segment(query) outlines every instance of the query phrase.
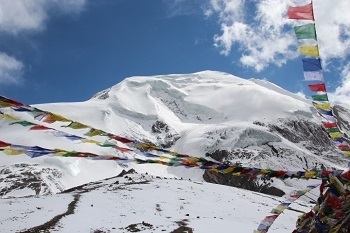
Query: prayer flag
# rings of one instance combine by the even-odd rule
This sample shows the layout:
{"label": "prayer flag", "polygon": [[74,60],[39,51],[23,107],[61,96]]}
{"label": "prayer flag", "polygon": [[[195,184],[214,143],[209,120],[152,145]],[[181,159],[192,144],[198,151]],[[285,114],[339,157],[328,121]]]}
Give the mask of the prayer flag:
{"label": "prayer flag", "polygon": [[5,97],[4,96],[0,96],[0,108],[5,107],[18,106],[22,106],[25,105],[21,103]]}
{"label": "prayer flag", "polygon": [[320,83],[322,84],[309,84],[308,86],[311,91],[318,92],[326,92],[326,88],[324,83]]}
{"label": "prayer flag", "polygon": [[350,149],[349,145],[338,145],[338,148],[343,151],[345,151],[350,150]]}
{"label": "prayer flag", "polygon": [[37,125],[34,123],[33,123],[26,121],[18,121],[16,122],[10,123],[10,125],[19,124],[23,126]]}
{"label": "prayer flag", "polygon": [[317,39],[316,34],[315,24],[314,23],[310,23],[305,25],[299,26],[294,27],[294,29],[297,39]]}
{"label": "prayer flag", "polygon": [[24,150],[19,150],[11,148],[6,148],[2,150],[2,152],[8,155],[18,155],[26,153],[26,151]]}
{"label": "prayer flag", "polygon": [[0,142],[0,147],[6,147],[11,145],[11,144],[1,141]]}
{"label": "prayer flag", "polygon": [[45,116],[43,121],[49,123],[53,123],[57,121],[64,122],[71,122],[71,121],[67,119],[60,115],[51,113],[47,113],[47,115]]}
{"label": "prayer flag", "polygon": [[333,138],[341,138],[343,136],[341,132],[336,132],[334,133],[329,133],[330,137]]}
{"label": "prayer flag", "polygon": [[336,122],[323,122],[324,127],[327,128],[332,128],[337,127],[337,126]]}
{"label": "prayer flag", "polygon": [[118,136],[114,135],[107,135],[110,136],[108,137],[117,141],[119,141],[123,143],[130,143],[135,141],[128,139]]}
{"label": "prayer flag", "polygon": [[20,118],[18,118],[11,116],[7,114],[2,114],[0,117],[1,118],[5,118],[15,121],[20,121]]}
{"label": "prayer flag", "polygon": [[328,101],[328,97],[327,94],[322,94],[324,95],[313,95],[311,96],[314,101]]}
{"label": "prayer flag", "polygon": [[328,110],[318,109],[318,112],[324,116],[325,115],[329,116],[333,116],[332,110]]}
{"label": "prayer flag", "polygon": [[311,3],[307,5],[294,7],[290,6],[288,8],[288,18],[290,19],[307,20],[314,20],[313,10],[312,5],[312,3]]}
{"label": "prayer flag", "polygon": [[307,81],[322,81],[324,80],[322,71],[305,71],[304,74],[304,80]]}
{"label": "prayer flag", "polygon": [[91,128],[89,132],[84,135],[91,137],[98,135],[102,135],[106,133],[104,131],[92,128]]}
{"label": "prayer flag", "polygon": [[306,71],[318,71],[322,70],[321,62],[319,58],[315,59],[317,58],[304,58],[303,60],[302,58],[303,66],[303,70]]}
{"label": "prayer flag", "polygon": [[53,129],[42,125],[36,125],[32,127],[28,130],[50,130]]}
{"label": "prayer flag", "polygon": [[72,122],[68,125],[63,127],[68,127],[74,129],[80,129],[89,128],[89,126],[83,124],[78,122]]}
{"label": "prayer flag", "polygon": [[333,133],[340,132],[339,128],[330,128],[326,130],[328,133]]}
{"label": "prayer flag", "polygon": [[319,57],[319,52],[317,44],[316,46],[310,46],[306,45],[308,46],[301,46],[300,45],[299,50],[302,55],[315,57]]}
{"label": "prayer flag", "polygon": [[344,156],[349,157],[350,157],[350,151],[344,151],[342,152]]}
{"label": "prayer flag", "polygon": [[329,103],[317,103],[313,102],[313,105],[318,109],[326,110],[327,111],[331,110],[331,107]]}

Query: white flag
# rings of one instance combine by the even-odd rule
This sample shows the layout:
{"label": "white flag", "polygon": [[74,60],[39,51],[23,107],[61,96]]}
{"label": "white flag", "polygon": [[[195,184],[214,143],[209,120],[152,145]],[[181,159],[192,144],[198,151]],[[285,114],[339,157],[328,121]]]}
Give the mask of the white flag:
{"label": "white flag", "polygon": [[323,75],[322,71],[305,71],[304,74],[305,81],[324,81],[323,76]]}

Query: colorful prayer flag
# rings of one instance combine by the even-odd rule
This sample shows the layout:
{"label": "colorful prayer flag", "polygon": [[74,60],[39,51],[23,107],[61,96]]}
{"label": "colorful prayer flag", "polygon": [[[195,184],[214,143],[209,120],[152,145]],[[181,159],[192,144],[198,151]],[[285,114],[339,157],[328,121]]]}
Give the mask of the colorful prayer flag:
{"label": "colorful prayer flag", "polygon": [[323,94],[321,95],[313,95],[311,96],[314,101],[328,101],[328,97],[327,94]]}
{"label": "colorful prayer flag", "polygon": [[333,138],[341,138],[343,136],[341,132],[336,132],[334,133],[329,133],[330,137]]}
{"label": "colorful prayer flag", "polygon": [[326,110],[327,111],[331,110],[331,107],[329,103],[317,103],[313,102],[313,105],[318,109]]}
{"label": "colorful prayer flag", "polygon": [[32,127],[28,130],[50,130],[53,129],[42,125],[36,125]]}
{"label": "colorful prayer flag", "polygon": [[330,128],[325,130],[329,133],[333,133],[340,132],[339,128]]}
{"label": "colorful prayer flag", "polygon": [[11,145],[11,144],[1,141],[0,142],[0,147],[7,147]]}
{"label": "colorful prayer flag", "polygon": [[327,128],[332,128],[337,127],[337,123],[335,122],[323,122],[324,127]]}
{"label": "colorful prayer flag", "polygon": [[74,122],[74,121],[72,122],[68,125],[63,127],[68,127],[74,129],[80,129],[89,128],[89,126],[83,124],[78,122]]}
{"label": "colorful prayer flag", "polygon": [[307,81],[322,81],[324,80],[322,71],[305,71],[304,74],[304,80]]}
{"label": "colorful prayer flag", "polygon": [[329,116],[333,116],[333,114],[332,110],[328,110],[318,109],[318,112],[324,116],[326,115]]}
{"label": "colorful prayer flag", "polygon": [[300,45],[299,50],[302,55],[315,57],[319,57],[319,52],[317,44],[316,46],[311,46],[307,45],[305,46],[301,46]]}
{"label": "colorful prayer flag", "polygon": [[349,157],[350,157],[350,151],[344,151],[342,152],[344,156]]}
{"label": "colorful prayer flag", "polygon": [[89,132],[84,135],[91,137],[99,135],[102,135],[106,133],[104,131],[92,128],[91,128]]}
{"label": "colorful prayer flag", "polygon": [[318,92],[326,92],[326,88],[324,83],[320,83],[322,84],[309,84],[308,86],[311,91]]}
{"label": "colorful prayer flag", "polygon": [[5,97],[4,96],[0,96],[0,108],[5,107],[19,106],[23,106],[24,104],[21,103]]}
{"label": "colorful prayer flag", "polygon": [[23,126],[25,126],[36,125],[36,124],[31,122],[25,121],[16,121],[18,122],[14,122],[10,123],[10,125],[19,124]]}
{"label": "colorful prayer flag", "polygon": [[303,60],[302,58],[303,66],[303,70],[306,71],[318,71],[322,70],[321,62],[319,58],[304,58]]}
{"label": "colorful prayer flag", "polygon": [[294,27],[294,29],[297,39],[317,39],[316,34],[315,24],[314,23],[310,23],[305,25],[299,26]]}
{"label": "colorful prayer flag", "polygon": [[294,7],[290,6],[288,8],[288,18],[290,19],[307,20],[314,20],[313,10],[312,3],[311,3],[307,5]]}

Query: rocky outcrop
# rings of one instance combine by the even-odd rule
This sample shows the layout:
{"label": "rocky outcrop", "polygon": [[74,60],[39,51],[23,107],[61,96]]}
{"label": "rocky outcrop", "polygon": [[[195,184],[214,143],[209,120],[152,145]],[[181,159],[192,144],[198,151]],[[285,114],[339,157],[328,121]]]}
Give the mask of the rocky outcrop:
{"label": "rocky outcrop", "polygon": [[27,190],[24,192],[33,195],[43,195],[55,193],[52,189],[54,187],[59,191],[63,191],[65,187],[56,179],[62,177],[62,172],[56,169],[47,167],[42,167],[37,164],[15,164],[10,166],[0,167],[0,180],[1,186],[0,193],[0,197],[6,197],[17,196],[14,192],[22,190]]}
{"label": "rocky outcrop", "polygon": [[169,148],[176,143],[176,141],[180,138],[178,134],[176,131],[164,122],[160,120],[157,120],[151,127],[151,132],[156,135],[157,141],[157,143],[155,144],[159,145],[164,148]]}
{"label": "rocky outcrop", "polygon": [[231,174],[226,174],[213,172],[209,171],[205,171],[203,177],[205,181],[212,183],[224,185],[241,188],[262,193],[278,196],[283,196],[285,193],[281,190],[277,188],[272,186],[273,180],[269,180],[262,178],[252,178],[248,176],[235,176]]}

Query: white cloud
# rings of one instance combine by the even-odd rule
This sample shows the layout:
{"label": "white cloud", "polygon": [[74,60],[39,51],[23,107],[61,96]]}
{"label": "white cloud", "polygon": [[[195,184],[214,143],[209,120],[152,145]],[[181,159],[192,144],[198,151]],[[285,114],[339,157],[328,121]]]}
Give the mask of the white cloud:
{"label": "white cloud", "polygon": [[342,82],[340,86],[336,88],[334,92],[330,93],[327,93],[330,95],[332,102],[339,104],[345,105],[350,108],[350,64],[348,64],[344,69],[342,73]]}
{"label": "white cloud", "polygon": [[[242,64],[253,68],[259,72],[263,69],[272,64],[280,66],[299,55],[297,49],[297,41],[292,30],[289,26],[296,21],[286,19],[287,1],[283,0],[264,0],[256,1],[234,0],[210,0],[210,8],[206,12],[214,11],[219,18],[221,33],[214,35],[214,45],[219,48],[221,53],[227,56],[230,54],[233,48],[239,48],[242,53],[240,60]],[[314,1],[314,6],[317,30],[321,56],[326,65],[329,59],[336,58],[344,58],[350,54],[350,15],[347,11],[350,7],[350,1],[346,0],[326,0],[322,1]]]}
{"label": "white cloud", "polygon": [[[0,32],[16,36],[21,33],[29,31],[39,31],[45,29],[45,24],[51,13],[74,14],[79,13],[83,8],[87,0],[0,0]],[[19,84],[22,78],[24,66],[22,62],[11,56],[0,51],[0,83],[5,84]]]}
{"label": "white cloud", "polygon": [[326,0],[328,1],[322,0],[324,1],[314,1],[314,7],[316,24],[318,36],[318,40],[320,45],[320,52],[323,59],[339,58],[343,58],[350,54],[350,15],[348,11],[350,8],[350,1],[346,0],[336,0],[338,1]]}
{"label": "white cloud", "polygon": [[32,30],[42,30],[44,26],[47,19],[49,18],[48,13],[50,11],[59,11],[63,13],[79,13],[82,9],[86,1],[87,0],[15,0],[0,0],[0,31],[15,34],[25,31]]}
{"label": "white cloud", "polygon": [[23,67],[24,67],[22,63],[14,58],[7,55],[8,54],[2,53],[0,51],[0,84],[17,84],[21,82],[21,78],[23,71]]}

